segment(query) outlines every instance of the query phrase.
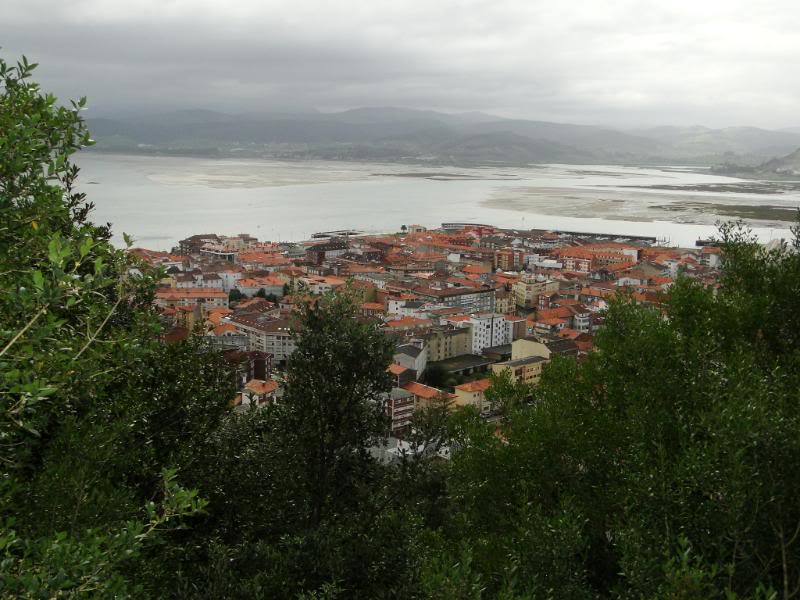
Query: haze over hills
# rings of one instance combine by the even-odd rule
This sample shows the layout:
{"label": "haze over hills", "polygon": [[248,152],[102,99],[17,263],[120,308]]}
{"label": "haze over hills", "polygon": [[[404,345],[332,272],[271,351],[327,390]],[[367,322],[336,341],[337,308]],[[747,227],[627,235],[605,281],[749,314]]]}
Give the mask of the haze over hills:
{"label": "haze over hills", "polygon": [[784,157],[771,159],[758,167],[759,173],[764,175],[771,174],[795,177],[800,175],[800,149],[798,149]]}
{"label": "haze over hills", "polygon": [[504,164],[513,165],[547,162],[577,163],[714,165],[723,163],[756,166],[800,148],[800,129],[769,130],[750,127],[714,129],[703,127],[659,127],[625,131],[602,127],[540,121],[507,119],[477,112],[455,114],[391,107],[365,107],[339,112],[276,113],[261,115],[236,115],[206,110],[186,110],[157,114],[111,118],[89,118],[90,129],[98,143],[95,150],[106,151],[221,156],[254,156],[293,159],[324,159],[373,160],[456,165]]}

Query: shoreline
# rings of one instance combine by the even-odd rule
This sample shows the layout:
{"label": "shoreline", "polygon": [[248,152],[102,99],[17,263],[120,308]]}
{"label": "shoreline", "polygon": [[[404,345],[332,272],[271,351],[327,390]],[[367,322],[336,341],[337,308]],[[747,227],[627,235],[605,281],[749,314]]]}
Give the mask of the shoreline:
{"label": "shoreline", "polygon": [[[665,221],[681,224],[709,226],[721,221],[740,219],[752,227],[785,228],[796,222],[800,205],[733,203],[722,198],[692,194],[688,194],[673,200],[670,196],[654,194],[644,198],[605,198],[586,190],[564,189],[561,194],[557,189],[543,188],[516,189],[514,197],[504,191],[482,201],[481,205],[488,208],[559,217],[585,218],[642,223]],[[619,192],[624,195],[628,190],[610,187],[608,191]]]}

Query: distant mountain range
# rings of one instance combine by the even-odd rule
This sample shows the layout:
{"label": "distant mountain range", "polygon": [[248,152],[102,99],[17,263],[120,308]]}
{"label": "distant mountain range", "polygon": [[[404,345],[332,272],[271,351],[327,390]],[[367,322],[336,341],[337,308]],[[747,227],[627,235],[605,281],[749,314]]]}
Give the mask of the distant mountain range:
{"label": "distant mountain range", "polygon": [[712,165],[726,163],[755,167],[775,157],[787,155],[800,147],[800,129],[769,130],[747,127],[716,129],[701,127],[660,127],[627,131],[600,127],[527,120],[512,120],[476,112],[456,114],[389,107],[355,109],[333,113],[278,113],[263,115],[235,115],[205,110],[185,110],[151,115],[88,119],[90,129],[97,142],[95,149],[99,151],[221,156],[258,156],[289,159],[327,159],[402,162],[453,165],[521,165],[550,162],[572,163]]}

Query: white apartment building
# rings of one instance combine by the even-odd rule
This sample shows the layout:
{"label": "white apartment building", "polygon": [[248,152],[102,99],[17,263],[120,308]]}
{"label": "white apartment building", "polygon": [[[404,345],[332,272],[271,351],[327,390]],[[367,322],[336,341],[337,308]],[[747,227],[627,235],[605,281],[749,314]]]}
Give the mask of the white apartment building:
{"label": "white apartment building", "polygon": [[278,362],[286,361],[295,349],[295,343],[291,333],[290,322],[286,319],[278,319],[260,314],[258,315],[243,315],[226,317],[221,321],[233,324],[239,332],[247,336],[247,349],[251,351],[259,351],[268,353],[273,356],[273,361]]}
{"label": "white apartment building", "polygon": [[485,313],[470,315],[469,323],[472,329],[472,354],[481,354],[484,349],[511,343],[512,339],[510,334],[511,330],[507,325],[505,317],[502,315],[491,313]]}
{"label": "white apartment building", "polygon": [[511,343],[513,339],[514,323],[509,323],[502,314],[490,313],[473,313],[468,318],[460,317],[454,317],[450,319],[442,319],[443,323],[448,323],[460,328],[469,328],[471,332],[471,354],[481,354],[484,349]]}

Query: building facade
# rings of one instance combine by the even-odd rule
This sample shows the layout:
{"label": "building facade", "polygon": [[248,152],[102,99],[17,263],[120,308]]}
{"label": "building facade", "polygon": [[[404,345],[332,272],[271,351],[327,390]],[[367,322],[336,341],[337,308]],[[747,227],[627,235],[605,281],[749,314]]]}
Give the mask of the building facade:
{"label": "building facade", "polygon": [[557,292],[559,288],[559,282],[541,277],[526,277],[519,280],[512,284],[512,291],[517,306],[527,310],[533,309],[538,306],[538,299],[541,294],[551,294]]}
{"label": "building facade", "polygon": [[549,360],[540,356],[532,356],[524,358],[498,363],[491,365],[492,372],[498,374],[508,370],[514,383],[520,383],[530,385],[536,385],[539,383],[544,366],[549,363]]}
{"label": "building facade", "polygon": [[265,352],[272,355],[277,362],[285,362],[291,355],[295,348],[295,343],[288,319],[278,319],[264,315],[247,314],[249,315],[233,315],[223,320],[235,326],[238,332],[247,337],[248,350]]}

